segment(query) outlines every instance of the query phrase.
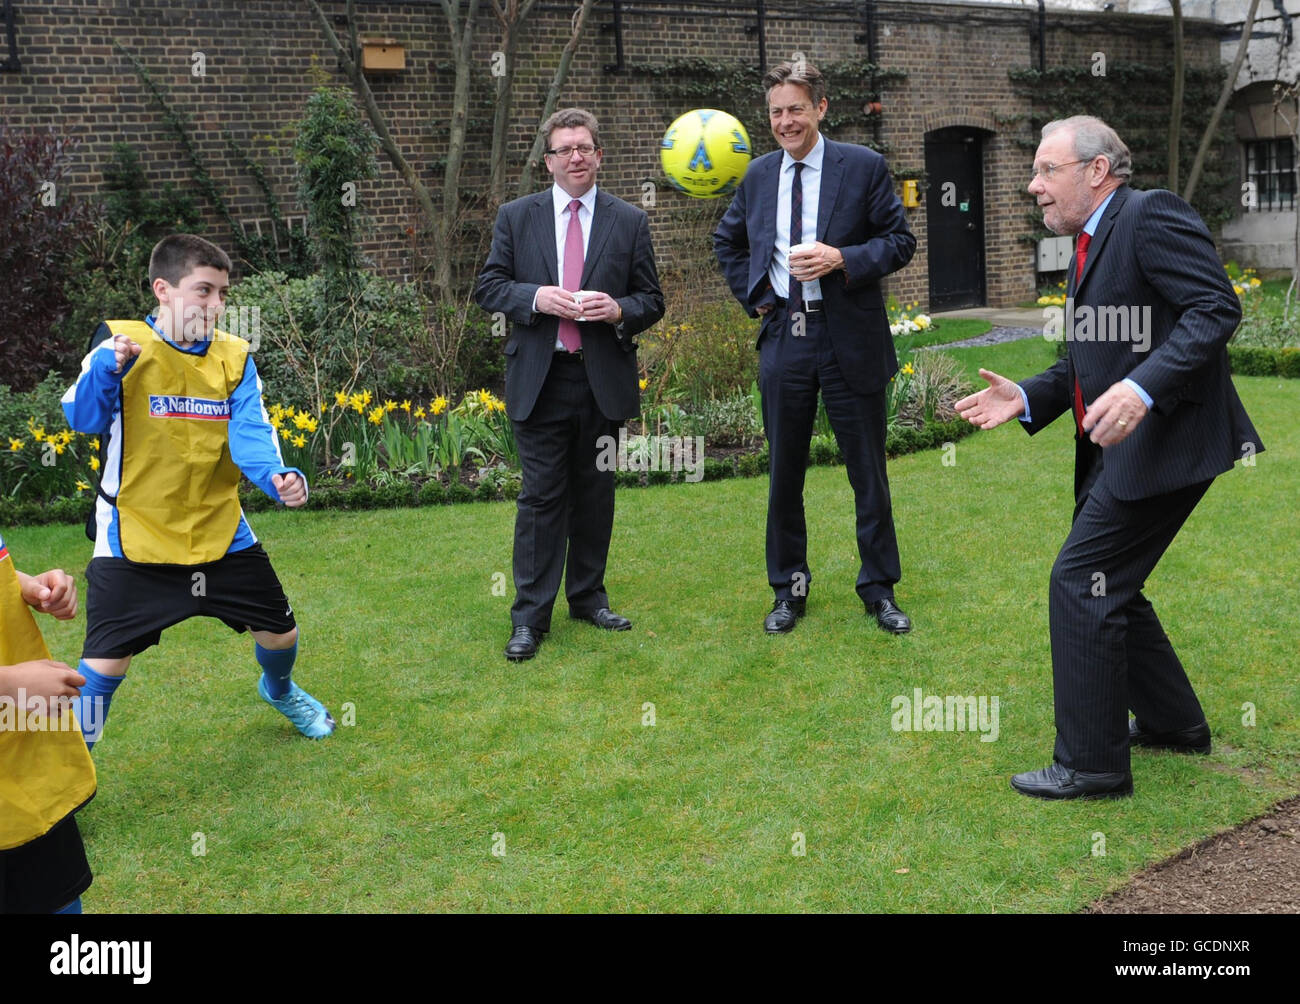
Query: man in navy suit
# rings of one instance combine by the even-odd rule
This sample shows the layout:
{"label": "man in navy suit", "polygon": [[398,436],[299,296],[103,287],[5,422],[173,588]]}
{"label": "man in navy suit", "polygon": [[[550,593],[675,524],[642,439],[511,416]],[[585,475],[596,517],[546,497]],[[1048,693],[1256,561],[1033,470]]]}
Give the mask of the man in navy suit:
{"label": "man in navy suit", "polygon": [[571,616],[607,630],[629,630],[631,621],[611,611],[604,580],[614,512],[614,470],[599,463],[604,437],[616,436],[620,424],[640,412],[635,335],[657,322],[664,312],[646,213],[597,189],[595,179],[603,157],[596,118],[582,108],[556,111],[543,127],[548,136],[546,164],[555,181],[550,189],[502,205],[496,220],[490,254],[478,278],[475,301],[487,311],[503,313],[512,323],[506,346],[506,404],[522,463],[522,490],[518,498],[513,558],[516,598],[511,611],[513,631],[504,655],[514,662],[533,657],[547,632],[562,573]]}
{"label": "man in navy suit", "polygon": [[751,316],[762,316],[758,340],[763,417],[770,453],[770,486],[766,539],[767,573],[776,600],[763,625],[769,633],[789,632],[804,613],[810,580],[803,498],[805,471],[820,389],[854,491],[860,568],[856,591],[881,628],[894,633],[910,631],[911,621],[895,603],[894,587],[901,575],[886,468],[885,391],[898,366],[880,287],[881,279],[907,265],[916,247],[883,157],[865,147],[828,141],[818,130],[827,108],[825,79],[815,67],[804,62],[779,64],[764,76],[772,132],[781,148],[753,161],[714,235],[714,250],[732,293]]}
{"label": "man in navy suit", "polygon": [[1239,301],[1224,273],[1207,228],[1191,207],[1171,192],[1130,190],[1131,153],[1112,129],[1096,118],[1077,116],[1044,125],[1029,189],[1044,211],[1045,226],[1059,234],[1079,235],[1069,275],[1063,329],[1068,357],[1020,385],[981,369],[989,387],[957,403],[958,412],[985,430],[1017,417],[1031,436],[1067,412],[1076,430],[1074,522],[1051,572],[1049,607],[1057,736],[1053,763],[1047,768],[1015,775],[1010,783],[1021,793],[1040,798],[1113,797],[1131,794],[1130,745],[1208,754],[1212,738],[1202,707],[1142,587],[1156,564],[1215,477],[1264,449],[1231,382],[1226,347],[1242,316]]}

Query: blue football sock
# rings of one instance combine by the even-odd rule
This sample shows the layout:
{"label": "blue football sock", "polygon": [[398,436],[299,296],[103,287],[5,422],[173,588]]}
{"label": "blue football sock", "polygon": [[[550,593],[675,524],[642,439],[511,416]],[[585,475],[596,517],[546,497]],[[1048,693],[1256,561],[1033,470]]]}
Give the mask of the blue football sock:
{"label": "blue football sock", "polygon": [[280,699],[290,691],[292,669],[296,659],[298,645],[296,640],[294,645],[286,649],[268,650],[255,642],[255,657],[262,668],[266,689],[272,699]]}
{"label": "blue football sock", "polygon": [[98,673],[82,659],[76,670],[86,678],[86,683],[80,687],[80,697],[76,699],[75,711],[88,747],[93,750],[94,743],[102,738],[104,725],[113,694],[126,676],[109,676]]}
{"label": "blue football sock", "polygon": [[53,912],[56,914],[77,914],[79,915],[83,913],[80,896],[73,901],[62,908]]}

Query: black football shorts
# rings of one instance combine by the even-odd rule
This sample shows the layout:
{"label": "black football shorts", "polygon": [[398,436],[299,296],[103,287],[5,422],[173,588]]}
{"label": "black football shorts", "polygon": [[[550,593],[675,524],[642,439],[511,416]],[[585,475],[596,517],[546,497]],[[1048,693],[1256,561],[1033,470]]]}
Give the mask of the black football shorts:
{"label": "black football shorts", "polygon": [[82,658],[120,658],[135,655],[159,643],[162,631],[193,616],[215,617],[239,633],[249,629],[284,634],[296,627],[291,606],[261,544],[254,546],[228,554],[213,562],[188,566],[139,564],[123,558],[95,557],[87,567],[87,633]]}

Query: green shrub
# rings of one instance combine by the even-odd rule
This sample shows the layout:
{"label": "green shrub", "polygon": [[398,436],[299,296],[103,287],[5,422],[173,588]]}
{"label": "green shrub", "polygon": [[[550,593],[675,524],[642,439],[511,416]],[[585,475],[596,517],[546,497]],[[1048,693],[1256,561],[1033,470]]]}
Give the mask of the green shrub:
{"label": "green shrub", "polygon": [[1279,376],[1290,378],[1300,378],[1300,348],[1284,348],[1278,351],[1276,360],[1277,366],[1277,372]]}
{"label": "green shrub", "polygon": [[1277,358],[1273,350],[1269,348],[1230,344],[1228,348],[1231,371],[1240,375],[1255,376],[1268,376],[1275,375],[1277,371]]}
{"label": "green shrub", "polygon": [[[415,288],[364,272],[359,293],[345,320],[328,314],[325,306],[324,281],[319,275],[296,280],[276,271],[246,278],[231,289],[223,328],[253,326],[252,330],[235,331],[253,342],[258,371],[264,383],[264,399],[318,412],[321,403],[331,404],[334,390],[373,386],[382,397],[407,398],[426,394],[430,383],[429,365],[421,350],[424,334],[424,306]],[[324,313],[328,323],[316,324],[312,319]],[[232,324],[238,316],[245,322]]]}
{"label": "green shrub", "polygon": [[712,481],[734,477],[736,473],[733,460],[721,460],[713,458],[705,458],[703,468],[703,481]]}
{"label": "green shrub", "polygon": [[716,446],[748,445],[762,436],[762,425],[760,416],[756,413],[754,401],[747,390],[736,392],[726,398],[706,400],[697,405],[690,417],[689,423],[692,434],[703,436],[706,443]]}
{"label": "green shrub", "polygon": [[448,490],[448,497],[451,503],[464,503],[474,501],[474,494],[473,490],[463,483],[457,480],[452,482]]}
{"label": "green shrub", "polygon": [[822,436],[813,436],[810,442],[809,455],[809,464],[814,465],[831,465],[841,462],[841,455],[835,439]]}
{"label": "green shrub", "polygon": [[444,504],[447,500],[447,494],[439,478],[434,477],[427,480],[420,488],[418,494],[418,500],[421,505],[437,505]]}
{"label": "green shrub", "polygon": [[669,324],[662,323],[641,336],[641,361],[651,375],[651,382],[657,388],[667,369],[664,385],[666,399],[693,405],[697,410],[705,401],[729,398],[739,391],[747,391],[757,377],[758,355],[754,348],[758,325],[731,299],[722,304],[695,304]]}
{"label": "green shrub", "polygon": [[758,453],[741,455],[737,461],[737,471],[740,476],[747,477],[759,476],[768,473],[768,455],[766,449]]}

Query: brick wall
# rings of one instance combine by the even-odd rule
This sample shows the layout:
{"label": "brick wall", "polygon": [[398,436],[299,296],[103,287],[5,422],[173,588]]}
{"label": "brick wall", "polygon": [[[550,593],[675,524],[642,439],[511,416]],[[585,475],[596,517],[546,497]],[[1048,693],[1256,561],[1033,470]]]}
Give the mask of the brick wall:
{"label": "brick wall", "polygon": [[[54,127],[81,140],[73,176],[79,192],[96,190],[113,141],[128,141],[142,150],[149,177],[195,191],[188,162],[116,42],[141,60],[194,122],[196,144],[239,220],[249,223],[267,216],[262,195],[226,146],[223,129],[265,169],[286,212],[296,213],[291,130],[313,85],[313,66],[335,83],[344,79],[304,0],[191,0],[183,4],[153,0],[15,0],[20,73],[0,73],[0,116],[12,127]],[[1033,251],[1016,239],[1022,231],[1030,156],[1014,140],[1030,136],[1028,123],[1007,121],[1030,110],[1010,89],[1007,71],[1033,65],[1033,10],[989,4],[897,3],[877,3],[880,64],[906,71],[909,79],[885,91],[881,133],[894,168],[924,168],[924,135],[930,130],[956,124],[983,129],[988,303],[1005,306],[1033,295]],[[437,195],[452,86],[450,37],[440,8],[427,0],[360,0],[357,5],[361,35],[393,37],[405,46],[406,70],[371,80],[396,141]],[[607,159],[600,180],[616,196],[639,200],[642,182],[660,177],[657,143],[669,111],[658,106],[648,74],[605,72],[615,53],[611,4],[599,3],[575,61],[561,103],[588,105],[601,120]],[[623,49],[628,64],[652,63],[694,55],[758,62],[753,12],[707,0],[623,3]],[[1109,61],[1161,62],[1169,58],[1168,20],[1127,15],[1054,12],[1048,16],[1047,63],[1087,65],[1094,51],[1104,51]],[[800,50],[816,64],[864,56],[860,4],[769,1],[766,39],[769,64]],[[510,144],[513,176],[524,156],[575,5],[540,4],[520,53]],[[366,249],[381,270],[400,279],[411,268],[407,227],[416,218],[412,199],[382,153],[380,177],[359,187],[359,201],[375,225]],[[500,46],[499,28],[485,15],[475,45],[478,66],[465,185],[471,191],[485,182],[491,127],[491,53]],[[924,205],[908,213],[920,245],[912,264],[889,283],[900,299],[927,301],[929,258]],[[671,270],[674,220],[688,199],[660,190],[651,217],[664,266]],[[1218,60],[1218,40],[1202,25],[1188,23],[1188,65],[1208,65]],[[229,246],[226,227],[209,211],[211,237]],[[192,53],[205,55],[205,76],[192,75]],[[836,135],[850,141],[867,139],[866,126]],[[347,9],[341,0],[322,0],[331,17]],[[726,295],[720,279],[702,295]]]}

